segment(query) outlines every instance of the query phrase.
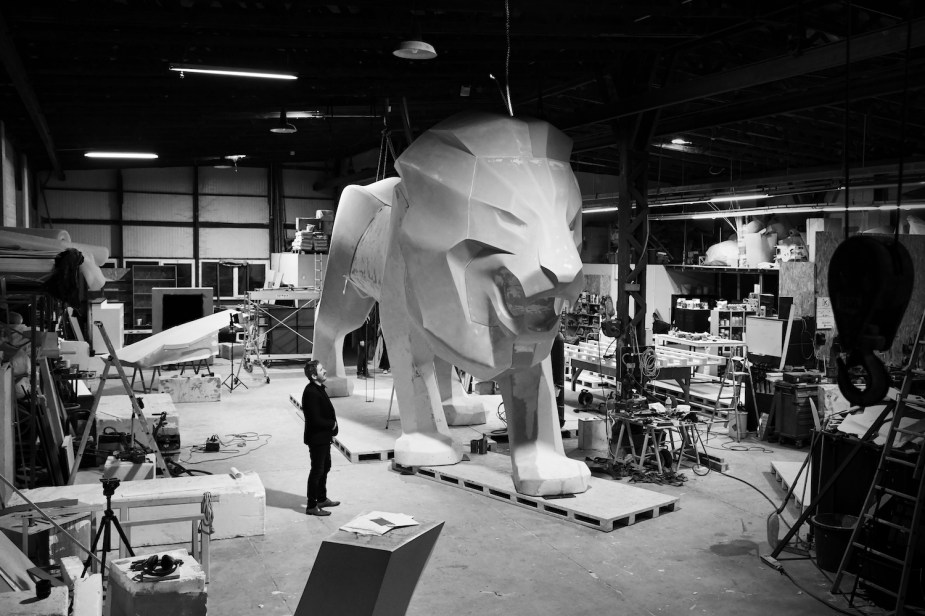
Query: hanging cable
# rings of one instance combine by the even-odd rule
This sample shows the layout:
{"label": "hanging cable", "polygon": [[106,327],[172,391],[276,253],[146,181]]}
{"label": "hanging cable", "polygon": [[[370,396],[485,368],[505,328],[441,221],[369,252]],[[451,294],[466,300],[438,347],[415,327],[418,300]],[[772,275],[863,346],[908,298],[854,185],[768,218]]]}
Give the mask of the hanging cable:
{"label": "hanging cable", "polygon": [[901,110],[900,145],[899,152],[896,206],[896,222],[894,230],[894,241],[898,241],[899,229],[901,221],[901,209],[905,145],[905,137],[908,103],[908,93],[909,61],[911,50],[912,28],[912,3],[910,3],[907,25],[903,83]]}
{"label": "hanging cable", "polygon": [[510,25],[510,15],[509,0],[505,0],[505,22],[506,44],[505,71],[505,87],[506,93],[505,100],[509,114],[513,117],[513,112],[510,91],[510,69],[509,71],[511,48]]}
{"label": "hanging cable", "polygon": [[850,173],[848,143],[850,131],[849,130],[849,117],[850,87],[851,37],[852,15],[852,2],[849,0],[846,4],[846,9],[847,13],[845,47],[846,51],[845,58],[845,101],[843,135],[843,156],[844,178],[845,217],[844,224],[844,239],[847,239],[849,234],[849,199]]}

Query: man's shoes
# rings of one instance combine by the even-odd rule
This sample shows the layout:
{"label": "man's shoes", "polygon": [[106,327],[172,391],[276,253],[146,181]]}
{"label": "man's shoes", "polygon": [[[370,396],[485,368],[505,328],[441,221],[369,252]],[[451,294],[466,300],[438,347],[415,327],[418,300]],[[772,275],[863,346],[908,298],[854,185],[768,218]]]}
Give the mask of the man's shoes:
{"label": "man's shoes", "polygon": [[312,508],[306,508],[306,515],[321,516],[328,516],[332,513],[321,508],[319,504]]}
{"label": "man's shoes", "polygon": [[318,503],[317,507],[335,507],[341,504],[340,501],[333,501],[329,499],[325,499],[325,500]]}

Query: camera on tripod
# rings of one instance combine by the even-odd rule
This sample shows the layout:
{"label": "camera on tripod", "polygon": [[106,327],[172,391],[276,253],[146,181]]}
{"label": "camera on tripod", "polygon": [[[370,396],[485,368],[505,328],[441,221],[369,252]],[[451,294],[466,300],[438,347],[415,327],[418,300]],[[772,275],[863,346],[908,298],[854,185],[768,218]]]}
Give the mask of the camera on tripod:
{"label": "camera on tripod", "polygon": [[110,477],[112,478],[101,478],[100,481],[102,483],[104,496],[108,496],[111,497],[119,486],[122,481],[118,478]]}

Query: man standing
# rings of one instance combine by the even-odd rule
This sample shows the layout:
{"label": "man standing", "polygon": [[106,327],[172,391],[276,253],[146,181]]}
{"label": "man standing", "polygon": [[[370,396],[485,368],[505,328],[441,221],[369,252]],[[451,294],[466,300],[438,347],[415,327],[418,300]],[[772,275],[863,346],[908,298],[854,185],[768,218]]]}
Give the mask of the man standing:
{"label": "man standing", "polygon": [[333,438],[339,432],[334,408],[325,390],[326,370],[318,360],[311,360],[305,364],[305,374],[309,381],[303,391],[302,400],[302,408],[305,420],[304,442],[309,448],[311,465],[307,483],[307,502],[306,514],[318,516],[327,516],[331,514],[323,508],[336,506],[341,503],[327,498],[326,484],[327,476],[331,466],[330,446]]}

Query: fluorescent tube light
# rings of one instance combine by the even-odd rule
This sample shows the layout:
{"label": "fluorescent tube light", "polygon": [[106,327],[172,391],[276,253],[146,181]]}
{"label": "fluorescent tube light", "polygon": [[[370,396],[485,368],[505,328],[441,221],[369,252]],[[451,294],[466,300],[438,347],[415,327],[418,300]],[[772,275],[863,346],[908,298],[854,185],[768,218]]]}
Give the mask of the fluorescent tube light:
{"label": "fluorescent tube light", "polygon": [[181,73],[181,77],[186,73],[199,73],[230,76],[256,78],[276,79],[285,80],[295,80],[299,77],[296,73],[229,67],[211,66],[188,64],[169,64],[169,70]]}
{"label": "fluorescent tube light", "polygon": [[715,203],[724,202],[729,202],[743,200],[754,200],[768,198],[770,195],[763,193],[751,194],[735,195],[721,196],[711,198],[708,200]]}
{"label": "fluorescent tube light", "polygon": [[609,206],[605,207],[600,207],[587,209],[583,209],[582,212],[584,214],[588,214],[608,212],[618,211],[618,206]]}
{"label": "fluorescent tube light", "polygon": [[157,159],[158,155],[154,153],[138,152],[125,152],[103,151],[89,151],[85,153],[85,157],[94,158],[108,158],[131,159]]}

